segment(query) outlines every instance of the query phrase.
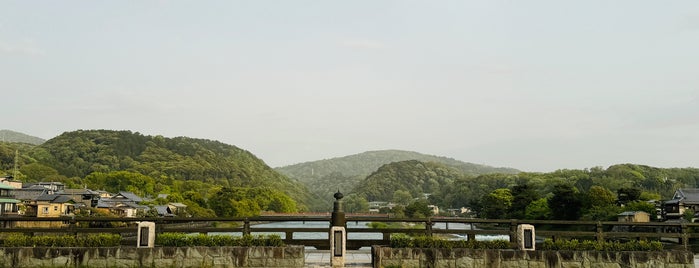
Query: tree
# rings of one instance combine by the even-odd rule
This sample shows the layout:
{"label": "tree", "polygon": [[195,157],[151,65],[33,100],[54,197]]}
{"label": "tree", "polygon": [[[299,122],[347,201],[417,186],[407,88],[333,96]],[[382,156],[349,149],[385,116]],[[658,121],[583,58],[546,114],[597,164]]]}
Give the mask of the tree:
{"label": "tree", "polygon": [[59,175],[58,171],[48,166],[38,163],[32,163],[25,165],[20,168],[20,172],[26,176],[27,181],[43,181],[48,178]]}
{"label": "tree", "polygon": [[355,194],[351,194],[344,198],[345,211],[348,212],[352,213],[361,212],[368,212],[369,210],[369,204],[367,200],[361,196]]}
{"label": "tree", "polygon": [[589,190],[586,195],[586,205],[588,208],[597,207],[604,207],[610,205],[615,204],[616,198],[613,192],[603,187],[599,186],[591,186]]}
{"label": "tree", "polygon": [[427,206],[429,205],[427,201],[428,200],[421,199],[416,201],[405,207],[405,214],[407,217],[416,218],[422,218],[432,216],[432,210]]}
{"label": "tree", "polygon": [[392,201],[397,204],[404,205],[408,205],[413,200],[413,196],[408,191],[402,190],[396,190],[393,195],[393,197]]}
{"label": "tree", "polygon": [[511,218],[517,219],[521,219],[525,218],[526,210],[527,206],[534,201],[539,199],[540,197],[534,188],[527,184],[521,184],[513,187],[511,191],[512,195],[512,204],[508,212]]}
{"label": "tree", "polygon": [[533,220],[544,220],[549,219],[551,214],[551,210],[549,209],[548,202],[547,198],[541,198],[532,202],[526,207],[525,212],[525,218]]}
{"label": "tree", "polygon": [[551,215],[553,219],[562,220],[577,220],[581,214],[580,210],[582,206],[582,201],[577,191],[577,189],[570,185],[566,184],[554,184],[553,196],[548,201],[548,205],[551,210]]}
{"label": "tree", "polygon": [[640,189],[636,188],[620,188],[617,192],[617,198],[619,203],[623,205],[629,202],[639,200],[641,196],[642,192]]}
{"label": "tree", "polygon": [[481,217],[495,219],[507,218],[509,216],[507,212],[510,210],[513,201],[513,197],[510,190],[506,188],[499,188],[486,195],[482,198],[481,205]]}

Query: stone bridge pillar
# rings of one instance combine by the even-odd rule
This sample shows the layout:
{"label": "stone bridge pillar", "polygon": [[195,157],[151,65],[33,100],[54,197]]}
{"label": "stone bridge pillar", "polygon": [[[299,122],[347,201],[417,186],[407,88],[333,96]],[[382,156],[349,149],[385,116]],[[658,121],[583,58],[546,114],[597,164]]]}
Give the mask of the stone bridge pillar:
{"label": "stone bridge pillar", "polygon": [[329,236],[330,236],[330,241],[331,267],[344,267],[345,262],[347,233],[346,232],[346,222],[343,204],[341,200],[344,196],[339,191],[333,195],[336,200],[334,202],[333,211],[331,215],[331,224]]}

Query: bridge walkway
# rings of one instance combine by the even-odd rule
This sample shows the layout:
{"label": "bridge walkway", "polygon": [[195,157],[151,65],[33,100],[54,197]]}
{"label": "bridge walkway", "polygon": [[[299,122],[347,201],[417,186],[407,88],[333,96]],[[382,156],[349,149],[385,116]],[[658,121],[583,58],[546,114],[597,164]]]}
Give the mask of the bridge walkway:
{"label": "bridge walkway", "polygon": [[[331,267],[330,262],[330,250],[322,250],[308,249],[308,247],[305,251],[305,267],[317,268],[326,267]],[[372,267],[371,253],[370,249],[362,249],[358,250],[347,250],[347,254],[345,260],[345,267]]]}

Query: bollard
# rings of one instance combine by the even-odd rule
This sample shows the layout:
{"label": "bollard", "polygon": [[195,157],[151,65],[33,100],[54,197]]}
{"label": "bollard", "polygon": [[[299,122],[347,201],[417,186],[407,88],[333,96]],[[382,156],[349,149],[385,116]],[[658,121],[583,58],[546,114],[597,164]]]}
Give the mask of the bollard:
{"label": "bollard", "polygon": [[517,246],[519,250],[524,250],[531,251],[535,250],[535,228],[533,225],[525,224],[521,224],[517,226]]}
{"label": "bollard", "polygon": [[331,216],[331,226],[329,235],[330,239],[331,259],[331,267],[344,267],[345,262],[346,246],[347,235],[346,232],[346,223],[345,214],[343,208],[343,203],[339,200],[343,198],[343,194],[338,191],[338,192],[334,194],[334,198],[336,199]]}
{"label": "bollard", "polygon": [[153,248],[155,243],[155,222],[138,222],[137,237],[137,248],[141,248],[144,247],[149,248]]}

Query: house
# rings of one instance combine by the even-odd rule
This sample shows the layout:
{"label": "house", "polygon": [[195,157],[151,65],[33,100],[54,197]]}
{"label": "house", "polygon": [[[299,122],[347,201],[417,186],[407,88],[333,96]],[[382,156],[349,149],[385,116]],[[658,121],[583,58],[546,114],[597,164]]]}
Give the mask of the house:
{"label": "house", "polygon": [[15,216],[19,214],[18,204],[22,201],[15,199],[13,192],[15,188],[4,183],[0,183],[0,216]]}
{"label": "house", "polygon": [[163,217],[171,217],[175,216],[168,205],[159,205],[153,207],[157,212],[158,216]]}
{"label": "house", "polygon": [[20,181],[13,180],[14,177],[12,176],[3,176],[5,177],[0,177],[0,183],[3,183],[16,189],[22,188],[22,182]]}
{"label": "house", "polygon": [[687,209],[690,209],[696,212],[699,211],[699,188],[684,188],[676,190],[673,199],[668,201],[663,202],[662,211],[665,219],[676,219],[681,218]]}
{"label": "house", "polygon": [[618,222],[650,222],[650,216],[651,215],[646,212],[642,211],[626,211],[619,214],[618,215]]}
{"label": "house", "polygon": [[65,185],[63,183],[57,182],[40,182],[36,183],[29,183],[23,186],[23,188],[27,187],[36,186],[41,186],[45,188],[55,192],[62,191],[65,189]]}
{"label": "house", "polygon": [[39,196],[45,194],[52,194],[55,192],[42,186],[34,185],[26,187],[22,188],[13,190],[15,198],[22,201],[30,201],[35,199]]}
{"label": "house", "polygon": [[168,206],[171,212],[176,215],[185,215],[186,213],[187,205],[181,203],[177,203],[176,202],[172,203],[169,203]]}
{"label": "house", "polygon": [[131,192],[122,191],[115,195],[109,198],[102,198],[97,202],[96,209],[101,210],[114,214],[121,217],[136,217],[138,211],[145,211],[148,207],[137,204],[143,201],[143,199]]}
{"label": "house", "polygon": [[433,215],[438,215],[439,213],[439,207],[435,205],[428,205],[427,207],[432,211]]}
{"label": "house", "polygon": [[45,194],[38,197],[27,205],[26,215],[40,218],[49,217],[57,217],[70,216],[74,215],[76,202],[68,196],[56,194]]}
{"label": "house", "polygon": [[77,202],[81,203],[87,207],[96,207],[99,199],[101,198],[101,194],[99,192],[88,189],[66,189],[56,194],[68,196]]}

